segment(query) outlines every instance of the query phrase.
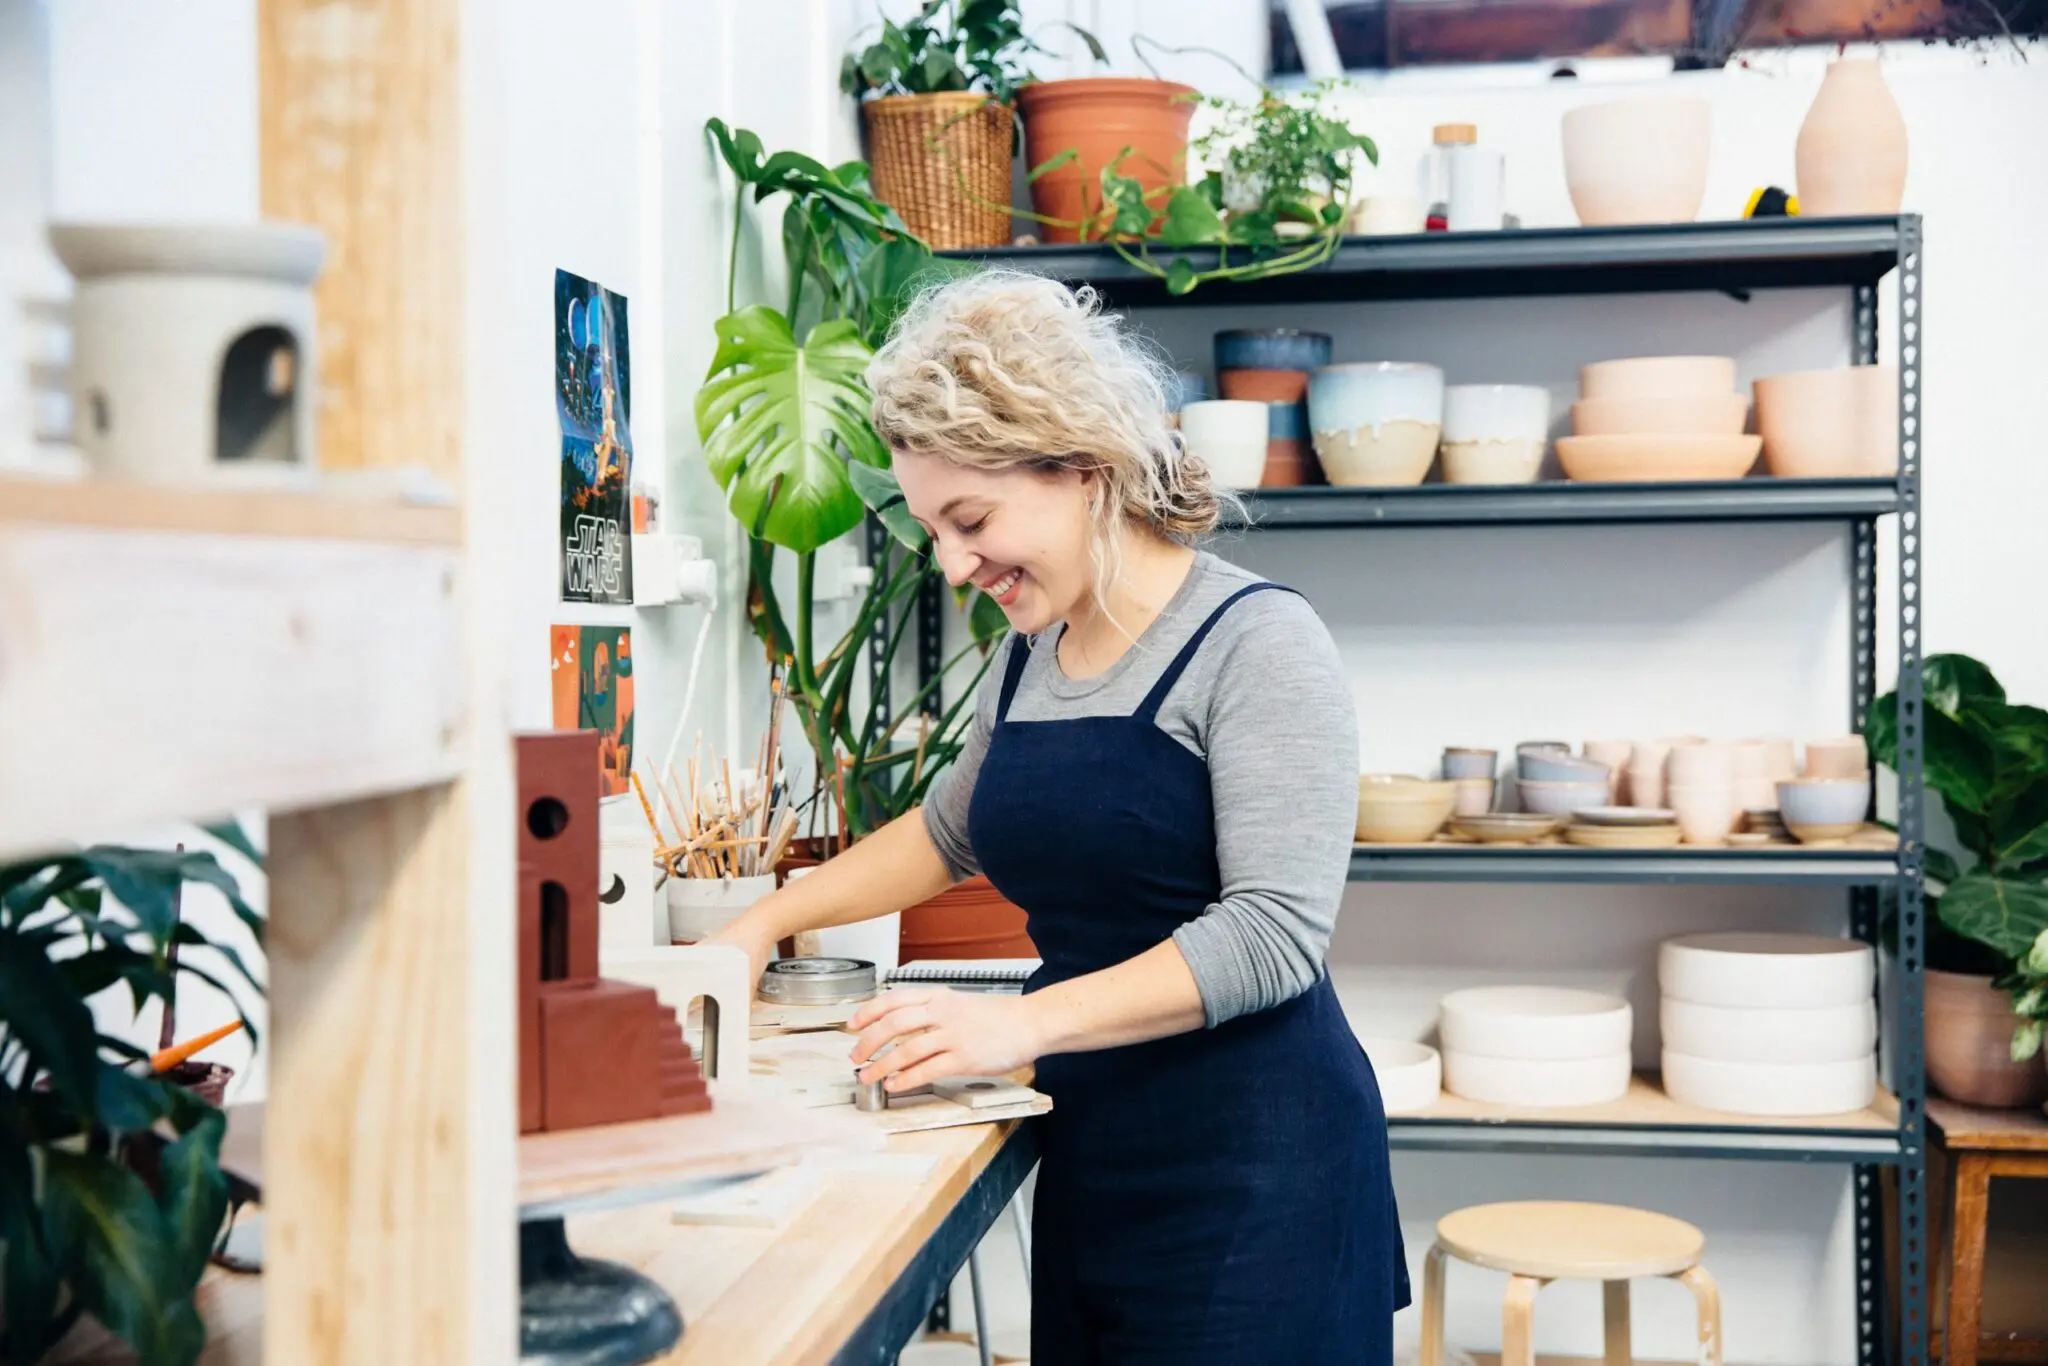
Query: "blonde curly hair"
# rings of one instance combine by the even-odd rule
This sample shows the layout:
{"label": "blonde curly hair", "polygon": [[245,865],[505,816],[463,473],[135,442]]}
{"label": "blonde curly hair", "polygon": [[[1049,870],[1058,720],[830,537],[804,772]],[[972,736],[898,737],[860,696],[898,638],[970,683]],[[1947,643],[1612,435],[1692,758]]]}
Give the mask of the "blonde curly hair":
{"label": "blonde curly hair", "polygon": [[1166,416],[1165,364],[1087,286],[1075,291],[1047,277],[994,268],[927,289],[909,306],[867,368],[873,426],[894,452],[937,455],[958,464],[991,470],[1064,468],[1093,474],[1104,490],[1091,509],[1096,600],[1104,604],[1121,568],[1120,532],[1133,523],[1179,544],[1191,544],[1218,525],[1224,506],[1204,462],[1190,456]]}

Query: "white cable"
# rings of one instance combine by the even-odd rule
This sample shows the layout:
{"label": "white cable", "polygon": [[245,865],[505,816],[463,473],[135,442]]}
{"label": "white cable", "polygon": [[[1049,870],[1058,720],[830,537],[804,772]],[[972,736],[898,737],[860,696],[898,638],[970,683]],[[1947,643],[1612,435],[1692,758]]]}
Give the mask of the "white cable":
{"label": "white cable", "polygon": [[672,769],[676,752],[690,716],[696,690],[703,653],[714,618],[714,607],[707,606],[692,653],[684,699],[659,773],[666,773]]}

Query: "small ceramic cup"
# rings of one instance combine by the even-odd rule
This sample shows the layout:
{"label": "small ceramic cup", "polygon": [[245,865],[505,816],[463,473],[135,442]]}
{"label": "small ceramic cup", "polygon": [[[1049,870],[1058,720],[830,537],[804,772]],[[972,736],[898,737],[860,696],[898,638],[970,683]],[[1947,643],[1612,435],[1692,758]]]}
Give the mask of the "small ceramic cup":
{"label": "small ceramic cup", "polygon": [[1587,740],[1581,750],[1587,758],[1606,764],[1613,777],[1611,799],[1616,804],[1629,805],[1627,774],[1633,758],[1634,743],[1626,740]]}
{"label": "small ceramic cup", "polygon": [[1181,432],[1187,452],[1206,464],[1215,483],[1223,488],[1246,489],[1258,487],[1266,465],[1270,418],[1267,403],[1245,400],[1206,400],[1186,404],[1180,411]]}
{"label": "small ceramic cup", "polygon": [[1735,828],[1739,812],[1732,781],[1723,781],[1687,784],[1668,783],[1663,794],[1664,804],[1675,812],[1684,844],[1700,846],[1719,846]]}
{"label": "small ceramic cup", "polygon": [[1442,440],[1445,482],[1454,483],[1520,484],[1535,481],[1546,449],[1550,414],[1548,390],[1535,386],[1507,385],[1458,385],[1445,388]]}
{"label": "small ceramic cup", "polygon": [[1442,759],[1443,776],[1450,780],[1473,779],[1483,778],[1491,781],[1498,773],[1498,754],[1491,749],[1453,747],[1445,749]]}
{"label": "small ceramic cup", "polygon": [[1489,777],[1454,778],[1456,790],[1453,812],[1457,816],[1485,815],[1492,810],[1495,794],[1495,780]]}
{"label": "small ceramic cup", "polygon": [[1867,745],[1861,735],[1852,735],[1807,741],[1804,776],[1811,778],[1841,778],[1852,779],[1867,775],[1869,768]]}
{"label": "small ceramic cup", "polygon": [[1633,763],[1625,772],[1625,781],[1629,804],[1641,807],[1658,808],[1664,805],[1665,786],[1663,769],[1661,763],[1647,766]]}
{"label": "small ceramic cup", "polygon": [[1665,765],[1667,788],[1689,785],[1732,783],[1735,775],[1732,754],[1727,746],[1711,742],[1676,742],[1669,751]]}

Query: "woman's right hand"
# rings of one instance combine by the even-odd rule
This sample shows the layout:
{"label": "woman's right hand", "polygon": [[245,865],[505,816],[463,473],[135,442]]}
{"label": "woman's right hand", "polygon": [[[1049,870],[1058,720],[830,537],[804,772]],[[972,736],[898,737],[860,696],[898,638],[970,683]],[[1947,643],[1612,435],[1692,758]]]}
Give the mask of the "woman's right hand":
{"label": "woman's right hand", "polygon": [[762,976],[769,962],[774,955],[779,938],[759,920],[749,916],[743,916],[703,942],[736,946],[748,955],[750,991],[757,993]]}

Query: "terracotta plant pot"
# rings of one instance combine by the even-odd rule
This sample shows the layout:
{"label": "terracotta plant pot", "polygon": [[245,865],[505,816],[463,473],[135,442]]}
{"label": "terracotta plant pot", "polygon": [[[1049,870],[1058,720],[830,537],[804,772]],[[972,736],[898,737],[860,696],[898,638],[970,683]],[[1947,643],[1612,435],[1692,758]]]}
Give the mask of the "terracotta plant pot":
{"label": "terracotta plant pot", "polygon": [[[1032,170],[1071,149],[1076,156],[1039,176],[1031,185],[1035,212],[1059,222],[1035,226],[1040,239],[1049,242],[1071,242],[1103,236],[1109,219],[1102,205],[1101,172],[1113,164],[1150,192],[1185,184],[1189,126],[1197,93],[1192,87],[1165,81],[1121,76],[1033,82],[1018,91],[1018,105],[1024,123],[1027,167]],[[1154,201],[1163,212],[1164,195]]]}
{"label": "terracotta plant pot", "polygon": [[1901,208],[1908,164],[1907,129],[1875,59],[1839,60],[1830,66],[1799,133],[1795,150],[1796,181],[1800,212],[1803,217],[1895,213]]}
{"label": "terracotta plant pot", "polygon": [[986,878],[977,875],[902,913],[900,960],[906,963],[922,959],[1031,958],[1039,956],[1028,934],[1026,913],[1003,897]]}
{"label": "terracotta plant pot", "polygon": [[1763,438],[1766,463],[1773,475],[1798,478],[1893,475],[1899,466],[1898,371],[1893,365],[1864,365],[1767,377],[1755,381],[1758,432]]}
{"label": "terracotta plant pot", "polygon": [[1928,969],[1924,978],[1926,1063],[1928,1079],[1943,1095],[1962,1103],[1997,1108],[2016,1108],[2034,1105],[2048,1097],[2048,1074],[2039,1058],[2015,1063],[2009,1054],[2016,1023],[2009,994],[1993,987],[1990,978]]}

